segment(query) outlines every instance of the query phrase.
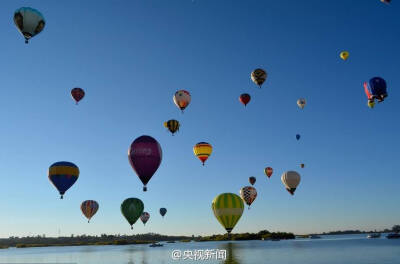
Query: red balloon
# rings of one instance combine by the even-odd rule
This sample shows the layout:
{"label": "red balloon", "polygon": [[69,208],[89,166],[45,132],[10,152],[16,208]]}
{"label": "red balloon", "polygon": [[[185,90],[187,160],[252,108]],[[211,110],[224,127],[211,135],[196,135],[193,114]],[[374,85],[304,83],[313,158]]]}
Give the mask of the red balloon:
{"label": "red balloon", "polygon": [[241,94],[239,98],[239,101],[246,106],[249,102],[251,98],[249,94],[245,93],[243,94]]}
{"label": "red balloon", "polygon": [[85,95],[85,93],[83,89],[79,88],[74,88],[71,91],[71,95],[72,97],[76,102],[77,105],[78,103]]}

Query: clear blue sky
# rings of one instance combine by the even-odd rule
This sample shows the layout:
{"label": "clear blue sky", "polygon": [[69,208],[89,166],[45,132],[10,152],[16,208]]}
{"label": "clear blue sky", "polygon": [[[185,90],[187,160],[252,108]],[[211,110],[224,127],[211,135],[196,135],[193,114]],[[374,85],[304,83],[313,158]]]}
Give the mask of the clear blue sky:
{"label": "clear blue sky", "polygon": [[[172,1],[9,1],[0,2],[0,27],[1,37],[0,70],[1,103],[0,120],[0,208],[2,212],[0,236],[43,234],[48,236],[76,234],[132,233],[120,211],[120,204],[127,197],[141,198],[152,218],[144,228],[140,221],[134,227],[133,233],[155,232],[166,234],[208,234],[225,232],[211,211],[211,201],[218,193],[235,192],[247,184],[249,176],[256,176],[258,196],[251,209],[245,211],[233,232],[254,232],[264,229],[305,233],[344,229],[380,229],[400,223],[399,200],[400,179],[398,175],[400,140],[399,110],[400,64],[400,6],[396,1],[388,7],[378,0],[360,1],[235,1],[190,0]],[[163,159],[160,167],[149,183],[147,193],[142,193],[142,184],[128,163],[127,151],[131,141],[144,134],[151,135],[161,143]],[[27,45],[12,22],[13,11],[22,6],[28,6],[41,10],[47,21],[46,28]],[[81,176],[62,201],[47,177],[47,170],[52,163],[61,160],[72,161],[80,167]],[[387,80],[389,97],[372,110],[367,107],[362,83],[375,75]],[[293,198],[288,194],[279,177],[285,170],[298,170],[303,178]],[[192,152],[193,145],[201,141],[211,142],[215,150],[204,168]],[[186,89],[192,93],[192,101],[183,115],[173,103],[172,97],[177,89]],[[99,200],[100,209],[88,225],[80,211],[80,202],[87,199]],[[265,68],[270,75],[261,90],[250,81],[250,72],[258,67]],[[175,137],[166,132],[162,122],[173,118],[182,122],[181,130]],[[70,89],[77,86],[86,90],[86,96],[77,107],[69,95]],[[253,97],[246,109],[239,103],[238,97],[245,91]],[[301,111],[296,104],[298,97],[307,98],[307,106]],[[270,180],[262,171],[267,165],[276,169]],[[349,50],[350,58],[344,62],[338,57],[341,50]],[[169,211],[163,220],[158,212],[161,206]],[[299,142],[295,138],[296,133],[303,135]],[[305,163],[306,168],[300,170],[299,163]]]}

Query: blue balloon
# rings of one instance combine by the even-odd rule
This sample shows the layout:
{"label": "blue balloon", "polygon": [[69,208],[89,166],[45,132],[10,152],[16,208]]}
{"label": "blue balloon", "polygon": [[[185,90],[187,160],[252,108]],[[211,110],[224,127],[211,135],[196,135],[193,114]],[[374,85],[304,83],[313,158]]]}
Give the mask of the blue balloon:
{"label": "blue balloon", "polygon": [[296,139],[299,140],[300,139],[300,135],[298,134],[296,134]]}
{"label": "blue balloon", "polygon": [[387,85],[384,79],[380,77],[374,77],[369,80],[369,86],[370,92],[373,96],[377,96],[382,97],[380,96],[386,97],[387,95]]}

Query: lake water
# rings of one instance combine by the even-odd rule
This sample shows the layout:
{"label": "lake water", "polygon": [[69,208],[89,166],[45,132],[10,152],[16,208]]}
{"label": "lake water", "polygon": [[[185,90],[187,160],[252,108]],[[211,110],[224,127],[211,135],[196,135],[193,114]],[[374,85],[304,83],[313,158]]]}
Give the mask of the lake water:
{"label": "lake water", "polygon": [[[9,263],[27,263],[31,264],[42,263],[49,263],[120,264],[148,264],[179,263],[209,263],[244,264],[400,264],[400,239],[389,240],[384,237],[377,239],[366,239],[366,235],[343,235],[339,236],[324,236],[320,239],[299,239],[287,241],[260,241],[214,242],[165,243],[163,247],[152,248],[147,245],[105,246],[50,247],[44,248],[13,248],[0,250],[0,264]],[[176,257],[181,256],[179,260],[174,260],[171,253],[175,250]],[[224,251],[226,251],[226,260],[216,260],[217,257],[223,258]],[[204,260],[192,260],[196,257]]]}

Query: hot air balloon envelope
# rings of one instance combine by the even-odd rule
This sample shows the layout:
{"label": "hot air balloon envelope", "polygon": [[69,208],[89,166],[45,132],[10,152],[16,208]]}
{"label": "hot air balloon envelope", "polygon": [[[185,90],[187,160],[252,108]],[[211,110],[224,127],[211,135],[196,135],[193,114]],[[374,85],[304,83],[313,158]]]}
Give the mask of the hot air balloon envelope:
{"label": "hot air balloon envelope", "polygon": [[144,135],[135,139],[131,145],[128,151],[128,155],[129,161],[133,169],[136,173],[144,185],[143,191],[147,191],[146,185],[157,170],[161,163],[162,157],[162,152],[160,144],[153,138],[149,136]]}
{"label": "hot air balloon envelope", "polygon": [[62,199],[65,193],[77,180],[79,176],[79,168],[74,164],[71,162],[62,161],[52,164],[49,168],[48,173],[48,177],[52,184],[56,187],[60,194]]}

